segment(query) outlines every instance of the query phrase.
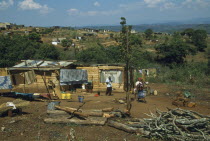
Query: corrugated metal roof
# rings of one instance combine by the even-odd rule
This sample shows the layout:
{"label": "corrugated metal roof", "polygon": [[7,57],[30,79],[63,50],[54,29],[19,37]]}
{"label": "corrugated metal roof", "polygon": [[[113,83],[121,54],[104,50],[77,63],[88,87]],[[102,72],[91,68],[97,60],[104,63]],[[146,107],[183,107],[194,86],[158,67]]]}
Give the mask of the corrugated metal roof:
{"label": "corrugated metal roof", "polygon": [[13,66],[14,67],[36,67],[40,65],[43,61],[39,60],[26,60],[21,63],[17,65]]}
{"label": "corrugated metal roof", "polygon": [[13,68],[27,68],[42,67],[51,67],[49,68],[58,67],[65,67],[73,63],[73,61],[51,61],[35,60],[26,60],[21,63],[17,65],[13,66]]}

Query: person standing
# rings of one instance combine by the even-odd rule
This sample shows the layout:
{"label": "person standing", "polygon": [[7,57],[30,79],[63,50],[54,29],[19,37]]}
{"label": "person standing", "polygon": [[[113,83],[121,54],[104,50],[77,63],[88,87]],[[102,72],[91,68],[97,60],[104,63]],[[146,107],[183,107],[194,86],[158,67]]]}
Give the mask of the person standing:
{"label": "person standing", "polygon": [[144,91],[143,92],[144,88],[144,83],[142,78],[138,78],[138,80],[135,85],[136,85],[137,97],[137,101],[140,101],[140,99],[144,101],[146,103]]}
{"label": "person standing", "polygon": [[111,96],[112,90],[112,83],[111,76],[109,76],[106,80],[107,87],[106,91],[106,95],[107,95]]}

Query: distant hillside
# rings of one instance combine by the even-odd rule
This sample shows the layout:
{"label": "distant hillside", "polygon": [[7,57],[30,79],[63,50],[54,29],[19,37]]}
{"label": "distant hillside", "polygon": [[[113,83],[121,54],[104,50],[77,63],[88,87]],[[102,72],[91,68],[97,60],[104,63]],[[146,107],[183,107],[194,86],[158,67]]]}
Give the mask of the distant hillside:
{"label": "distant hillside", "polygon": [[[200,29],[206,30],[209,35],[210,33],[210,24],[180,24],[176,23],[175,25],[175,23],[171,24],[173,23],[170,23],[166,24],[149,24],[137,25],[133,25],[133,29],[139,32],[144,32],[146,29],[150,28],[155,32],[161,32],[172,33],[176,31],[181,31],[187,28]],[[121,26],[120,25],[118,26],[91,26],[81,27],[79,28],[83,28],[100,29],[105,29],[115,31],[119,31],[121,30]]]}

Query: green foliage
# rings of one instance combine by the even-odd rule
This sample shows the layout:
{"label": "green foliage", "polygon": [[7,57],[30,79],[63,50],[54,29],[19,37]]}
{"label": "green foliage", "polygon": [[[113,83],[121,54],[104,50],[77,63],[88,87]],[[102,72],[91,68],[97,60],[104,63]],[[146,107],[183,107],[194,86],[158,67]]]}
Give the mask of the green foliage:
{"label": "green foliage", "polygon": [[147,39],[151,39],[153,34],[153,30],[152,29],[149,29],[145,30],[144,34],[145,33],[146,40]]}
{"label": "green foliage", "polygon": [[10,67],[14,65],[15,63],[21,61],[19,60],[36,59],[58,59],[58,55],[59,55],[58,51],[56,50],[54,46],[40,43],[35,38],[34,40],[28,39],[32,37],[16,35],[11,37],[9,36],[0,36],[0,51],[1,49],[0,56],[0,67]]}
{"label": "green foliage", "polygon": [[210,85],[210,80],[208,76],[204,73],[203,72],[208,70],[206,63],[188,63],[190,64],[178,65],[174,65],[172,69],[166,66],[165,67],[161,67],[157,78],[152,80],[154,81],[152,82],[166,83],[177,84],[181,86],[188,85],[194,85],[197,87],[205,87],[209,85]]}
{"label": "green foliage", "polygon": [[65,39],[61,41],[61,45],[66,48],[64,49],[66,50],[71,46],[73,41],[71,40],[69,40]]}
{"label": "green foliage", "polygon": [[56,50],[55,46],[46,44],[42,44],[40,47],[40,49],[36,51],[36,53],[34,56],[35,59],[52,60],[57,60],[59,57],[59,53],[57,49]]}
{"label": "green foliage", "polygon": [[46,28],[40,33],[43,34],[49,34],[53,32],[55,30],[52,28]]}
{"label": "green foliage", "polygon": [[186,44],[178,33],[175,33],[173,36],[172,40],[169,42],[164,43],[157,46],[156,46],[155,50],[156,49],[158,56],[158,61],[160,61],[165,64],[169,65],[174,64],[183,64],[186,57],[186,55],[191,54],[189,53],[193,52],[192,48],[187,44]]}
{"label": "green foliage", "polygon": [[207,48],[207,40],[206,42],[207,36],[207,32],[204,30],[195,30],[192,36],[192,41],[195,46],[196,46],[198,51],[204,51],[205,48]]}
{"label": "green foliage", "polygon": [[181,35],[187,35],[190,39],[192,37],[194,33],[194,29],[190,28],[185,29],[182,33],[181,31]]}
{"label": "green foliage", "polygon": [[97,64],[103,63],[107,63],[110,57],[111,56],[107,56],[106,53],[105,48],[102,46],[98,46],[100,47],[92,47],[78,53],[77,55],[77,59],[79,62],[88,63],[99,63]]}
{"label": "green foliage", "polygon": [[131,34],[129,40],[130,41],[130,45],[131,45],[140,46],[138,47],[142,46],[142,40],[140,36],[141,35]]}
{"label": "green foliage", "polygon": [[41,42],[41,36],[38,34],[34,32],[30,33],[28,36],[29,40],[31,40],[37,42]]}
{"label": "green foliage", "polygon": [[210,48],[208,48],[207,52],[207,56],[208,60],[207,69],[206,73],[209,75],[210,75]]}

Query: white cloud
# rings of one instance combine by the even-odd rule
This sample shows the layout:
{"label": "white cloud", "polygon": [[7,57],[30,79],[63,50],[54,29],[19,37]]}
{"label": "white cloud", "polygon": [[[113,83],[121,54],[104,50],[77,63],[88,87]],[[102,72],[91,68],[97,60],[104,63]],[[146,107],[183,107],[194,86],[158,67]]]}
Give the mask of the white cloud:
{"label": "white cloud", "polygon": [[96,1],[96,3],[95,1],[93,5],[99,7],[100,5],[100,3]]}
{"label": "white cloud", "polygon": [[124,4],[120,4],[119,6],[121,9],[122,10],[130,11],[138,9],[143,6],[144,6],[144,3],[142,2],[133,2],[135,3]]}
{"label": "white cloud", "polygon": [[101,15],[105,16],[114,15],[121,13],[121,11],[119,10],[115,10],[101,11],[81,11],[75,8],[74,8],[67,10],[68,14],[68,15],[73,16],[94,16]]}
{"label": "white cloud", "polygon": [[14,0],[4,0],[0,2],[0,10],[3,10],[8,8],[14,4]]}
{"label": "white cloud", "polygon": [[210,5],[210,1],[206,0],[184,0],[186,1],[182,2],[182,6],[184,7],[197,9],[202,8],[208,8]]}
{"label": "white cloud", "polygon": [[19,2],[19,5],[18,5],[20,9],[25,10],[39,10],[40,12],[40,13],[44,14],[48,13],[53,9],[51,8],[50,8],[46,5],[42,5],[38,3],[34,2],[34,0],[25,0],[21,2]]}
{"label": "white cloud", "polygon": [[172,9],[176,7],[176,5],[175,4],[171,2],[166,2],[168,3],[164,3],[162,7],[159,9],[163,10]]}
{"label": "white cloud", "polygon": [[78,15],[79,14],[79,10],[74,8],[67,10],[68,14],[71,15]]}
{"label": "white cloud", "polygon": [[158,5],[159,4],[165,2],[165,0],[144,0],[144,1],[148,7],[153,8],[153,7],[157,7]]}

